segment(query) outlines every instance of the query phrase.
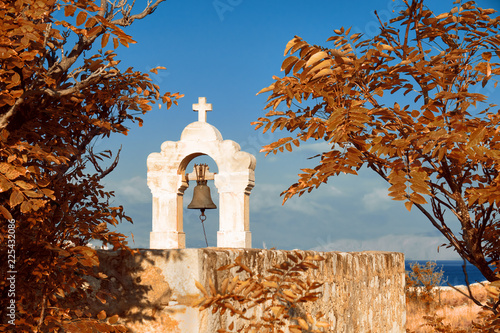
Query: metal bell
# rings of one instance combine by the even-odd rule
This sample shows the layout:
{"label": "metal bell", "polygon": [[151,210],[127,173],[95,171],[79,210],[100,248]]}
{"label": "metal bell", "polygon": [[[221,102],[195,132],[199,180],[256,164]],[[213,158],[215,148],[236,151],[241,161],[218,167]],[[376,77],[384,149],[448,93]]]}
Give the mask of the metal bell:
{"label": "metal bell", "polygon": [[213,202],[211,198],[209,185],[207,187],[207,181],[205,176],[208,171],[208,164],[201,164],[199,165],[195,164],[194,169],[196,176],[197,185],[195,187],[193,191],[193,197],[191,203],[186,207],[189,209],[200,209],[201,214],[200,219],[202,225],[206,243],[208,248],[208,242],[205,231],[204,222],[206,220],[205,209],[216,209],[217,207]]}
{"label": "metal bell", "polygon": [[215,209],[218,207],[212,202],[210,191],[210,187],[204,184],[198,183],[193,190],[193,197],[191,203],[186,207],[189,209],[199,209],[204,211],[206,209]]}

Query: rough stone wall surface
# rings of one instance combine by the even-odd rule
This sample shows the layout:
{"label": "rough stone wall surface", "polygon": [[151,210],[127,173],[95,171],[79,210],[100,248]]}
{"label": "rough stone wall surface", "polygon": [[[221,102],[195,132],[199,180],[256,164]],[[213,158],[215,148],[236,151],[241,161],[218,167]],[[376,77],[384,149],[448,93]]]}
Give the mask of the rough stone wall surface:
{"label": "rough stone wall surface", "polygon": [[[237,256],[242,255],[243,261],[252,271],[264,273],[274,265],[286,260],[287,251],[277,250],[206,248],[201,249],[155,250],[140,250],[139,254],[132,256],[117,252],[101,251],[100,256],[101,267],[106,277],[99,281],[95,280],[90,282],[100,299],[105,298],[105,303],[95,301],[99,310],[104,309],[108,315],[117,314],[132,332],[151,332],[196,333],[215,332],[220,328],[227,328],[228,322],[226,316],[220,316],[209,310],[201,311],[191,306],[192,302],[201,295],[195,284],[195,280],[207,287],[210,277],[218,290],[228,271],[216,271],[219,267],[232,263]],[[303,251],[309,255],[319,254],[326,259],[320,263],[319,269],[309,271],[312,278],[325,284],[321,287],[322,297],[313,303],[306,303],[304,310],[314,314],[321,311],[331,324],[330,332],[361,333],[394,333],[405,332],[404,257],[402,253],[386,252],[358,252],[352,253]]]}

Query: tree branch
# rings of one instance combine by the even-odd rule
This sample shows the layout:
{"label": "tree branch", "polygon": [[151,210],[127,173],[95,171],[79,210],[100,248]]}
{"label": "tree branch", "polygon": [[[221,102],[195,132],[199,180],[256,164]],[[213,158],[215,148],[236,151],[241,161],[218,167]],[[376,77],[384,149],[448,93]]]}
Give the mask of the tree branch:
{"label": "tree branch", "polygon": [[10,119],[18,110],[26,99],[27,98],[36,95],[46,94],[52,97],[58,98],[70,95],[80,91],[83,89],[104,79],[108,79],[116,76],[119,74],[118,70],[110,71],[105,70],[112,66],[108,64],[94,72],[86,79],[84,81],[76,82],[72,87],[61,90],[56,90],[48,88],[44,88],[36,90],[29,90],[24,92],[9,109],[5,114],[0,115],[0,130],[7,127]]}
{"label": "tree branch", "polygon": [[485,308],[491,311],[495,314],[497,314],[497,307],[499,303],[495,304],[496,306],[493,307],[483,304],[472,295],[472,292],[470,288],[470,283],[468,278],[468,274],[466,270],[466,261],[467,260],[463,259],[464,263],[462,266],[462,269],[464,274],[467,290],[468,290],[468,294],[464,293],[464,292],[448,283],[447,284],[455,290],[467,298],[471,300],[477,305],[481,307]]}
{"label": "tree branch", "polygon": [[95,157],[94,153],[92,149],[89,150],[89,154],[88,158],[91,162],[96,170],[99,174],[98,179],[100,180],[107,176],[107,175],[115,169],[119,161],[119,156],[122,149],[121,145],[119,149],[115,158],[113,162],[109,167],[104,170],[101,168]]}
{"label": "tree branch", "polygon": [[[129,26],[135,20],[137,20],[142,19],[148,15],[152,14],[156,9],[160,3],[166,1],[164,0],[156,0],[154,4],[152,5],[151,6],[151,2],[148,2],[147,6],[141,13],[133,15],[130,15],[131,8],[133,5],[126,10],[126,12],[122,10],[123,16],[122,18],[115,20],[111,22],[112,24],[125,27],[125,26]],[[123,9],[124,5],[122,8]]]}

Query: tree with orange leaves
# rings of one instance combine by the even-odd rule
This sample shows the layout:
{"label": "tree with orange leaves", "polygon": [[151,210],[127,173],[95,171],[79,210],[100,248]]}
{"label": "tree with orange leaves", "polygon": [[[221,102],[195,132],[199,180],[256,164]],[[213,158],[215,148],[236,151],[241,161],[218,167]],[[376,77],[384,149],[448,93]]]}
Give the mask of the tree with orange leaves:
{"label": "tree with orange leaves", "polygon": [[153,84],[149,74],[131,69],[119,69],[116,48],[136,42],[121,29],[149,15],[165,0],[149,1],[141,12],[132,15],[132,6],[125,1],[65,0],[0,0],[0,213],[2,217],[0,240],[1,265],[0,298],[0,328],[13,331],[51,332],[68,331],[123,331],[124,327],[115,325],[117,316],[107,318],[101,311],[97,317],[89,308],[75,308],[74,304],[81,304],[93,292],[86,282],[85,276],[97,277],[98,259],[94,250],[86,245],[91,241],[99,241],[116,249],[128,250],[124,235],[109,231],[108,226],[117,224],[123,219],[130,220],[121,207],[110,207],[111,192],[105,190],[100,181],[117,166],[119,152],[108,164],[112,151],[96,152],[92,148],[96,141],[116,133],[128,134],[127,123],[142,122],[140,115],[152,109],[151,105],[160,99],[169,108],[182,95],[167,93],[161,95],[159,86]]}
{"label": "tree with orange leaves", "polygon": [[295,137],[282,138],[264,147],[266,153],[289,150],[307,140],[321,140],[329,143],[330,149],[319,155],[316,167],[302,170],[298,181],[282,193],[285,201],[294,195],[309,192],[339,174],[356,174],[362,167],[371,170],[387,182],[390,196],[395,200],[403,201],[408,210],[415,206],[443,234],[449,244],[460,256],[479,269],[489,281],[499,280],[500,258],[500,224],[498,213],[500,205],[500,113],[484,93],[490,85],[496,86],[499,73],[500,20],[493,9],[482,9],[473,1],[459,2],[448,12],[436,15],[420,0],[403,0],[403,7],[398,16],[388,22],[380,21],[380,34],[368,39],[343,28],[335,31],[335,35],[328,39],[334,45],[330,47],[311,45],[299,37],[294,38],[286,45],[285,54],[291,53],[283,62],[284,78],[278,78],[259,93],[270,92],[267,108],[271,111],[254,123],[257,129],[295,132]]}

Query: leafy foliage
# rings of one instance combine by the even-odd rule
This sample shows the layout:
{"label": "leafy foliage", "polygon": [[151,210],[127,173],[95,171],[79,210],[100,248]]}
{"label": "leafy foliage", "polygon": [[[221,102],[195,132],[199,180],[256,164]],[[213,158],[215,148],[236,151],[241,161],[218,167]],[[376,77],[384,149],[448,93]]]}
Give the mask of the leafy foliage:
{"label": "leafy foliage", "polygon": [[498,332],[500,328],[500,313],[499,309],[500,305],[500,281],[495,281],[490,283],[486,288],[488,292],[489,300],[486,305],[483,309],[479,314],[478,318],[478,322],[475,322],[474,325],[475,330],[479,332],[490,333]]}
{"label": "leafy foliage", "polygon": [[[129,252],[124,235],[108,230],[109,225],[116,225],[123,219],[132,220],[124,214],[123,207],[109,206],[113,193],[104,190],[101,180],[113,170],[118,162],[119,153],[106,167],[106,161],[112,158],[112,151],[94,152],[93,146],[96,141],[116,133],[128,134],[127,121],[142,123],[140,115],[152,109],[151,105],[160,99],[170,107],[181,95],[168,93],[160,95],[159,87],[153,83],[149,75],[130,68],[122,70],[118,67],[117,48],[136,42],[121,29],[147,16],[164,0],[149,3],[141,13],[132,14],[132,6],[123,1],[117,2],[85,0],[12,1],[0,0],[0,210],[4,220],[1,225],[0,253],[7,258],[7,220],[15,222],[15,244],[9,243],[15,251],[16,291],[16,327],[0,323],[0,328],[18,331],[47,332],[73,331],[84,332],[97,331],[101,332],[124,331],[124,326],[116,325],[118,318],[102,312],[97,313],[88,307],[76,308],[73,304],[81,304],[94,292],[99,300],[101,291],[92,292],[84,276],[100,277],[96,268],[100,265],[95,251],[86,245],[91,241],[98,241]],[[9,286],[4,278],[0,283],[0,313],[4,319]],[[2,264],[0,271],[2,276],[7,276],[8,266]],[[91,53],[92,47],[100,47]]]}
{"label": "leafy foliage", "polygon": [[424,266],[418,263],[411,263],[410,266],[411,271],[406,272],[406,278],[405,293],[407,298],[407,302],[411,300],[413,301],[417,300],[425,304],[428,311],[430,310],[430,305],[434,302],[436,294],[438,291],[437,287],[441,285],[442,278],[444,273],[442,270],[436,270],[436,263],[428,261]]}
{"label": "leafy foliage", "polygon": [[218,312],[222,315],[228,312],[229,316],[237,319],[230,322],[227,329],[220,329],[216,332],[246,332],[250,333],[261,332],[285,332],[287,328],[291,333],[310,332],[320,332],[329,327],[328,323],[320,320],[323,314],[319,313],[314,317],[308,313],[302,316],[298,310],[301,303],[312,302],[320,298],[321,294],[318,290],[323,284],[305,276],[307,271],[318,269],[316,263],[325,260],[320,255],[309,256],[299,251],[293,251],[287,254],[287,259],[268,270],[266,274],[256,273],[243,263],[241,256],[237,257],[233,263],[219,268],[219,272],[237,267],[236,274],[231,274],[224,279],[218,291],[211,278],[207,289],[197,281],[196,287],[202,292],[203,296],[195,302],[193,306],[200,306],[200,311],[211,308],[213,313]]}
{"label": "leafy foliage", "polygon": [[443,323],[444,317],[440,317],[436,315],[430,315],[428,316],[424,316],[427,322],[425,326],[431,326],[434,332],[445,333],[467,333],[464,329],[456,328],[452,327],[452,325]]}
{"label": "leafy foliage", "polygon": [[[499,280],[480,287],[486,289],[490,300],[483,304],[479,301],[477,295],[473,295],[468,279],[466,271],[465,262],[463,267],[467,285],[467,293],[457,288],[450,285],[454,290],[470,300],[482,308],[478,316],[470,329],[466,330],[450,323],[445,323],[446,317],[438,314],[438,309],[442,307],[441,300],[441,291],[439,288],[442,282],[443,270],[436,270],[436,262],[428,262],[424,265],[414,263],[410,265],[411,271],[406,272],[406,284],[405,291],[407,303],[423,305],[424,311],[423,318],[426,322],[422,326],[425,328],[430,328],[434,332],[452,333],[481,332],[497,332],[499,327],[498,316],[498,307],[500,304],[498,301],[499,292],[498,288]],[[407,327],[407,333],[415,332]],[[412,308],[413,312],[417,309]]]}
{"label": "leafy foliage", "polygon": [[[500,68],[499,18],[493,9],[482,9],[472,1],[460,3],[448,12],[436,15],[424,5],[424,0],[403,0],[404,8],[391,22],[380,22],[380,34],[366,40],[362,34],[351,34],[349,29],[340,28],[328,41],[333,43],[333,48],[311,45],[299,37],[293,38],[285,47],[285,55],[290,54],[282,63],[283,78],[274,77],[274,82],[259,93],[270,92],[267,115],[252,123],[265,131],[285,130],[297,136],[280,139],[264,147],[265,152],[291,151],[302,142],[310,140],[324,140],[332,147],[318,156],[317,166],[312,169],[303,169],[298,181],[283,192],[285,201],[292,196],[309,192],[339,174],[356,174],[363,167],[370,169],[388,182],[390,195],[393,199],[403,201],[409,211],[414,205],[446,238],[459,255],[478,268],[490,282],[498,279],[491,265],[500,263],[500,224],[498,220],[498,209],[500,202],[500,138],[499,134],[500,114],[481,92],[492,85],[496,86]],[[276,111],[283,103],[288,110]],[[455,216],[451,218],[444,212],[450,212]]]}

